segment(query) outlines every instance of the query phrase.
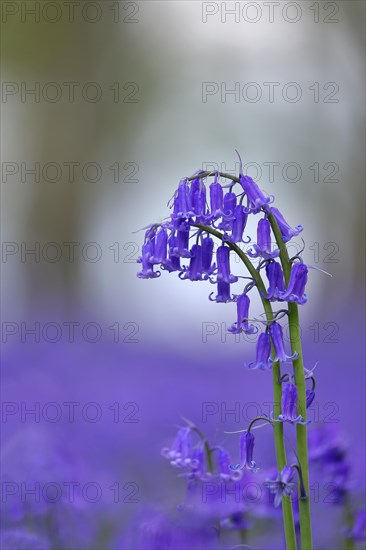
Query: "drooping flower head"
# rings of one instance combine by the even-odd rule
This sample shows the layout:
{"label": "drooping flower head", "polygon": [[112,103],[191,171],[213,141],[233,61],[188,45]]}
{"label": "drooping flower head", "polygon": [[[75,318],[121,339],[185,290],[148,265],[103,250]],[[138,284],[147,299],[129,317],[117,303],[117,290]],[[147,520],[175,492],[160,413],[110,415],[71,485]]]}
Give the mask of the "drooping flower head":
{"label": "drooping flower head", "polygon": [[201,245],[196,244],[191,247],[190,253],[190,262],[189,267],[184,269],[179,276],[182,279],[189,279],[192,281],[201,281],[206,276],[203,272],[202,259],[202,249]]}
{"label": "drooping flower head", "polygon": [[223,245],[218,247],[216,255],[217,263],[217,282],[223,282],[231,284],[238,281],[238,277],[231,274],[230,267],[230,250],[228,246]]}
{"label": "drooping flower head", "polygon": [[301,424],[305,425],[311,422],[309,421],[304,421],[303,417],[297,414],[298,394],[297,388],[294,383],[289,382],[284,384],[282,388],[282,392],[281,407],[282,412],[276,420],[282,422],[289,422],[292,424]]}
{"label": "drooping flower head", "polygon": [[236,465],[230,467],[234,470],[243,470],[241,469],[255,470],[256,464],[253,459],[253,455],[255,440],[253,433],[249,431],[246,431],[241,434],[239,445],[240,447],[240,463]]}
{"label": "drooping flower head", "polygon": [[147,279],[159,277],[161,275],[160,271],[154,271],[154,265],[151,261],[152,258],[154,258],[154,241],[148,238],[142,246],[142,253],[140,257],[139,257],[137,261],[142,264],[142,269],[136,275],[140,278]]}
{"label": "drooping flower head", "polygon": [[313,402],[315,398],[315,391],[311,390],[312,389],[307,389],[306,392],[306,407],[309,408]]}
{"label": "drooping flower head", "polygon": [[220,447],[218,450],[218,459],[217,457],[219,477],[223,480],[226,481],[234,480],[233,481],[241,479],[241,472],[238,470],[234,470],[230,467],[232,463],[229,453],[224,449]]}
{"label": "drooping flower head", "polygon": [[264,259],[271,259],[275,258],[279,256],[279,248],[272,251],[271,234],[271,228],[270,223],[267,218],[262,218],[264,219],[259,220],[257,228],[257,243],[253,245],[254,251],[249,249],[247,252],[249,256],[254,258],[261,257]]}
{"label": "drooping flower head", "polygon": [[259,335],[256,346],[256,358],[255,362],[251,362],[248,364],[248,368],[265,370],[271,368],[272,364],[270,360],[271,352],[271,344],[270,337],[268,333],[264,332]]}
{"label": "drooping flower head", "polygon": [[243,332],[247,334],[252,334],[256,332],[256,328],[253,324],[249,325],[248,318],[249,312],[250,300],[247,294],[243,294],[237,298],[237,321],[227,329],[230,333],[237,334]]}
{"label": "drooping flower head", "polygon": [[271,207],[271,212],[274,216],[276,220],[280,230],[283,239],[285,243],[292,239],[292,237],[297,236],[304,228],[300,225],[296,226],[295,229],[291,228],[291,227],[286,221],[280,211],[276,207]]}
{"label": "drooping flower head", "polygon": [[175,253],[177,249],[177,238],[173,232],[168,240],[168,257],[164,263],[163,267],[170,272],[179,271],[181,273],[182,269],[180,261],[180,256]]}
{"label": "drooping flower head", "polygon": [[231,230],[233,226],[233,221],[235,218],[234,212],[235,210],[237,199],[236,194],[232,192],[229,192],[224,195],[223,209],[224,215],[218,227],[226,232]]}
{"label": "drooping flower head", "polygon": [[168,236],[167,231],[163,226],[156,232],[155,241],[153,252],[150,258],[150,262],[154,265],[160,264],[164,264],[166,260],[167,256],[167,252]]}
{"label": "drooping flower head", "polygon": [[269,282],[269,286],[267,290],[265,297],[271,301],[277,300],[282,301],[282,294],[285,290],[285,285],[283,272],[280,264],[276,261],[272,261],[266,264],[266,274]]}
{"label": "drooping flower head", "polygon": [[243,205],[237,205],[234,209],[234,218],[231,225],[231,234],[225,234],[223,238],[224,241],[234,242],[235,243],[239,243],[243,241],[243,233],[246,225],[248,214],[247,214]]}
{"label": "drooping flower head", "polygon": [[172,250],[171,254],[184,258],[190,258],[189,242],[190,230],[190,225],[188,221],[183,221],[177,228],[177,234],[176,247]]}
{"label": "drooping flower head", "polygon": [[162,455],[170,461],[171,465],[177,467],[182,468],[190,465],[192,458],[192,445],[193,447],[191,428],[187,426],[179,430],[173,443],[170,448],[167,447],[162,449]]}
{"label": "drooping flower head", "polygon": [[214,242],[210,235],[202,239],[202,269],[204,274],[208,277],[214,273],[216,268],[216,264],[212,263],[213,259]]}
{"label": "drooping flower head", "polygon": [[202,221],[205,219],[206,209],[206,188],[201,178],[196,178],[191,182],[190,198],[192,209],[197,217],[197,221]]}
{"label": "drooping flower head", "polygon": [[211,222],[219,218],[224,214],[223,210],[224,206],[224,196],[223,189],[221,185],[218,181],[218,174],[215,175],[215,181],[211,184],[209,188],[210,194],[210,213],[207,215],[206,220]]}
{"label": "drooping flower head", "polygon": [[177,203],[176,207],[178,211],[175,214],[176,217],[181,218],[190,218],[194,216],[195,212],[193,211],[190,192],[189,186],[187,178],[184,178],[180,183],[178,187],[177,196]]}
{"label": "drooping flower head", "polygon": [[282,328],[280,324],[276,322],[272,322],[269,327],[269,331],[274,348],[276,353],[275,358],[272,359],[272,362],[280,361],[281,362],[285,362],[289,360],[296,359],[297,355],[296,351],[293,355],[289,356],[286,353],[284,344]]}
{"label": "drooping flower head", "polygon": [[218,303],[226,303],[234,301],[236,298],[233,296],[231,296],[230,285],[229,283],[219,281],[217,284],[217,293],[215,297],[216,298],[212,298],[213,293],[212,292],[209,296],[209,301],[214,301]]}
{"label": "drooping flower head", "polygon": [[295,263],[292,268],[290,278],[287,289],[279,293],[282,300],[290,302],[295,302],[300,305],[306,304],[307,298],[305,292],[305,288],[307,281],[308,268],[305,264],[301,263]]}
{"label": "drooping flower head", "polygon": [[259,211],[260,208],[267,205],[271,202],[271,198],[267,196],[266,197],[259,187],[250,176],[246,176],[242,174],[240,177],[240,183],[242,186],[244,191],[248,198],[250,207],[252,209],[255,211]]}

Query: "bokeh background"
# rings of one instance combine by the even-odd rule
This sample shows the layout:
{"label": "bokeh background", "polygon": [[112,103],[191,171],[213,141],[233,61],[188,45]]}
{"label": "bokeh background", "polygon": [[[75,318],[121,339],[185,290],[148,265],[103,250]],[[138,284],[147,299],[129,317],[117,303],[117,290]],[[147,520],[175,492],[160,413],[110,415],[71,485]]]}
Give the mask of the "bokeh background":
{"label": "bokeh background", "polygon": [[[210,303],[211,285],[180,281],[173,273],[148,282],[136,279],[144,226],[167,215],[167,205],[180,179],[202,168],[238,172],[237,148],[243,157],[245,171],[271,194],[292,225],[303,224],[304,261],[333,275],[311,270],[307,292],[308,304],[300,310],[307,368],[317,363],[317,394],[313,425],[333,424],[349,447],[355,483],[354,508],[362,507],[365,480],[364,217],[364,81],[365,4],[361,1],[313,2],[223,2],[163,1],[105,2],[2,2],[2,214],[2,476],[17,495],[4,499],[3,531],[26,525],[21,507],[37,500],[23,497],[20,483],[79,483],[74,506],[48,522],[50,502],[41,497],[28,528],[32,533],[57,535],[53,548],[137,548],[138,542],[126,542],[127,526],[150,506],[172,511],[183,499],[184,483],[160,456],[160,449],[172,441],[182,414],[202,427],[215,444],[225,444],[234,456],[238,453],[237,437],[223,432],[242,428],[258,412],[264,412],[271,399],[271,380],[262,373],[246,371],[243,364],[254,356],[255,342],[237,341],[224,330],[235,318],[235,306]],[[341,507],[326,507],[323,494],[313,506],[320,509],[324,522],[314,522],[318,548],[341,548]],[[264,529],[254,529],[247,542],[257,548],[278,548],[282,541],[280,523],[273,522],[269,540]],[[264,431],[257,444],[263,466],[271,466],[272,443]],[[89,482],[102,491],[99,499],[85,498],[81,490]],[[215,403],[212,415],[204,416],[208,402]],[[243,267],[233,263],[239,275]]]}

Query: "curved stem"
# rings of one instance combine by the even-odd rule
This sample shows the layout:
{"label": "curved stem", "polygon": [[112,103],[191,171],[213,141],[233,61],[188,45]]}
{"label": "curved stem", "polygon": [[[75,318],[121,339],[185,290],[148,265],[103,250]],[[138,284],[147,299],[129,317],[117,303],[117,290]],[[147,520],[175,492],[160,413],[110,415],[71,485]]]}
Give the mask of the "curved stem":
{"label": "curved stem", "polygon": [[[266,289],[259,271],[256,270],[244,252],[235,243],[227,242],[227,245],[238,255],[245,265],[256,283],[265,312],[267,321],[272,321],[274,316],[271,304],[264,296]],[[296,537],[294,525],[292,505],[290,497],[283,496],[282,501],[282,508],[284,527],[286,542],[286,548],[289,550],[296,550]],[[283,469],[287,462],[283,431],[283,423],[278,422],[273,424],[277,467],[280,472]],[[281,407],[282,385],[280,381],[281,376],[280,363],[275,361],[272,366],[273,383],[274,393],[274,414],[276,419],[281,412]],[[195,224],[195,226],[221,240],[224,235],[211,227],[200,224]],[[271,345],[272,351],[272,357],[276,357],[272,343]],[[196,177],[205,177],[204,173]],[[226,174],[220,173],[224,178]],[[235,181],[230,175],[229,177]]]}
{"label": "curved stem", "polygon": [[213,474],[214,470],[212,456],[213,449],[211,449],[209,442],[202,431],[197,427],[194,423],[182,416],[182,418],[187,424],[191,429],[195,431],[202,441],[204,445],[205,453],[206,455],[207,465],[209,472]]}
{"label": "curved stem", "polygon": [[[187,178],[189,182],[196,179],[200,179],[215,175],[217,171],[206,171],[191,177]],[[227,173],[218,171],[218,172],[220,176],[226,179],[229,179],[237,183],[240,183],[240,178],[237,177]]]}
{"label": "curved stem", "polygon": [[[308,444],[307,443],[307,426],[298,424],[296,425],[297,452],[302,472],[304,485],[307,497],[299,500],[300,528],[301,542],[302,550],[312,550],[312,535],[310,509],[309,488]],[[298,391],[298,412],[306,421],[306,384],[302,350],[300,335],[300,331],[298,307],[296,303],[292,302],[288,303],[289,321],[289,328],[292,353],[298,352],[297,358],[293,361],[293,365],[295,384]],[[288,254],[287,248],[284,242],[275,217],[270,213],[268,216],[280,253],[280,259],[286,283],[287,285],[289,281],[291,272],[291,263]]]}

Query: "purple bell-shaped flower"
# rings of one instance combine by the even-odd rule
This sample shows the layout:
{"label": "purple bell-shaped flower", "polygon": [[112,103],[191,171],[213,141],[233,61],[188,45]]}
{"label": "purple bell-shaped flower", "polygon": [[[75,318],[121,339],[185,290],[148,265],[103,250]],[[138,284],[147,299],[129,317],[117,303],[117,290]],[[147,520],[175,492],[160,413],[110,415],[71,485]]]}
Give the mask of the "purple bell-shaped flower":
{"label": "purple bell-shaped flower", "polygon": [[295,263],[292,268],[290,278],[287,289],[279,293],[282,300],[290,302],[295,302],[300,305],[306,304],[307,298],[305,291],[305,287],[307,282],[308,267],[302,263]]}
{"label": "purple bell-shaped flower", "polygon": [[202,239],[202,268],[203,272],[207,277],[207,278],[213,274],[216,268],[216,264],[212,262],[213,258],[214,242],[211,237],[208,236]]}
{"label": "purple bell-shaped flower", "polygon": [[217,269],[218,267],[217,276],[217,282],[225,282],[230,284],[238,281],[238,277],[231,274],[230,269],[230,251],[228,247],[224,245],[217,248]]}
{"label": "purple bell-shaped flower", "polygon": [[271,368],[272,364],[270,359],[271,353],[271,344],[270,337],[268,333],[265,332],[260,334],[257,341],[256,350],[256,358],[255,362],[248,363],[248,368],[255,369],[257,368],[262,370],[266,370]]}
{"label": "purple bell-shaped flower", "polygon": [[258,186],[250,176],[246,176],[241,174],[240,178],[240,182],[249,201],[250,209],[257,211],[261,208],[266,206],[272,201],[271,197],[265,196]]}
{"label": "purple bell-shaped flower", "polygon": [[202,249],[201,245],[196,244],[192,246],[191,255],[189,267],[180,273],[179,276],[182,280],[185,279],[189,279],[192,281],[200,281],[203,279],[202,256]]}
{"label": "purple bell-shaped flower", "polygon": [[303,417],[297,414],[298,394],[295,384],[290,382],[283,385],[282,390],[281,408],[282,412],[276,420],[282,422],[289,422],[292,424],[299,424],[306,425],[310,423],[310,421],[304,421]]}
{"label": "purple bell-shaped flower", "polygon": [[227,329],[230,333],[237,334],[243,332],[247,334],[251,334],[255,333],[257,329],[254,325],[249,325],[248,320],[250,300],[247,294],[242,294],[237,300],[237,321]]}
{"label": "purple bell-shaped flower", "polygon": [[285,351],[282,328],[281,325],[276,322],[272,322],[269,327],[269,331],[275,351],[275,358],[270,360],[273,362],[278,362],[276,361],[285,362],[291,360],[296,359],[298,355],[296,352],[291,356],[288,356]]}
{"label": "purple bell-shaped flower", "polygon": [[267,290],[267,295],[263,296],[271,301],[277,300],[280,301],[282,300],[282,294],[285,290],[285,284],[283,272],[280,264],[276,261],[272,261],[266,264],[266,274],[269,282],[269,286]]}
{"label": "purple bell-shaped flower", "polygon": [[145,279],[156,278],[161,275],[160,271],[154,272],[154,266],[151,260],[154,254],[154,244],[152,240],[147,240],[142,246],[142,255],[138,258],[137,262],[142,264],[142,270],[137,273],[137,277]]}
{"label": "purple bell-shaped flower", "polygon": [[235,297],[231,295],[230,288],[230,284],[225,282],[218,282],[217,285],[217,294],[215,298],[212,298],[212,297],[214,293],[213,292],[209,295],[209,299],[210,301],[214,301],[218,303],[225,303],[235,301]]}
{"label": "purple bell-shaped flower", "polygon": [[276,220],[278,225],[284,242],[288,242],[291,238],[298,235],[304,228],[300,225],[296,226],[295,229],[291,228],[291,227],[286,221],[280,211],[276,208],[272,206],[271,212],[274,216]]}
{"label": "purple bell-shaped flower", "polygon": [[260,220],[259,220],[257,228],[257,244],[253,244],[253,250],[248,250],[247,254],[253,258],[260,257],[266,259],[271,259],[279,256],[279,249],[272,250],[271,235],[271,231],[270,222],[265,218]]}
{"label": "purple bell-shaped flower", "polygon": [[253,455],[255,440],[255,438],[252,432],[247,431],[243,432],[240,438],[240,463],[236,465],[231,467],[234,471],[243,469],[256,470],[256,464],[253,459]]}

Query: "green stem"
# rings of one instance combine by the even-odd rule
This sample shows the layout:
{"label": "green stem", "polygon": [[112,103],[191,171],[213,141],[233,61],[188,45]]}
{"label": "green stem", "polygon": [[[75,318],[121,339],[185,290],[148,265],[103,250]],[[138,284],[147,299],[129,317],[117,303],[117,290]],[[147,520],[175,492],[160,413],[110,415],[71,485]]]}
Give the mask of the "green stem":
{"label": "green stem", "polygon": [[[354,522],[354,516],[352,508],[350,501],[348,497],[347,496],[344,505],[344,518],[345,524],[347,528],[351,529]],[[354,541],[351,537],[346,535],[344,538],[344,550],[354,550],[355,545]]]}
{"label": "green stem", "polygon": [[[266,289],[260,274],[255,268],[247,256],[235,243],[227,242],[227,245],[238,255],[245,265],[256,283],[265,312],[267,321],[272,321],[274,318],[271,302],[263,297],[266,292]],[[296,537],[294,525],[292,505],[290,498],[285,495],[282,500],[282,508],[284,527],[286,542],[286,548],[289,550],[296,550]],[[279,422],[275,422],[273,426],[274,430],[274,437],[277,467],[280,472],[287,463],[283,432],[283,424]],[[276,362],[272,366],[274,397],[274,414],[276,418],[281,412],[281,405],[282,385],[279,381],[281,376],[280,363]],[[200,224],[194,224],[201,230],[211,234],[222,241],[223,234],[211,227]],[[272,345],[272,357],[274,357],[274,350]],[[199,176],[204,177],[204,173]],[[224,177],[226,175],[220,174]],[[232,178],[231,176],[226,176]]]}
{"label": "green stem", "polygon": [[204,434],[195,424],[188,419],[182,416],[182,418],[191,429],[195,431],[202,441],[204,445],[204,447],[207,463],[208,471],[213,474],[214,472],[214,467],[212,457],[212,450],[209,443]]}
{"label": "green stem", "polygon": [[[307,497],[299,500],[300,528],[301,544],[302,550],[312,550],[312,535],[309,492],[309,474],[308,455],[307,432],[307,426],[297,424],[296,429],[297,449],[297,453],[302,471],[304,486],[306,491]],[[300,329],[298,307],[296,303],[290,302],[288,306],[290,339],[292,352],[298,354],[297,359],[293,360],[293,366],[295,382],[298,393],[298,412],[306,421],[306,384],[300,333]],[[280,251],[280,258],[284,274],[286,285],[289,281],[291,272],[291,264],[286,246],[284,242],[276,220],[273,214],[269,214],[268,218],[270,222],[276,241]]]}

